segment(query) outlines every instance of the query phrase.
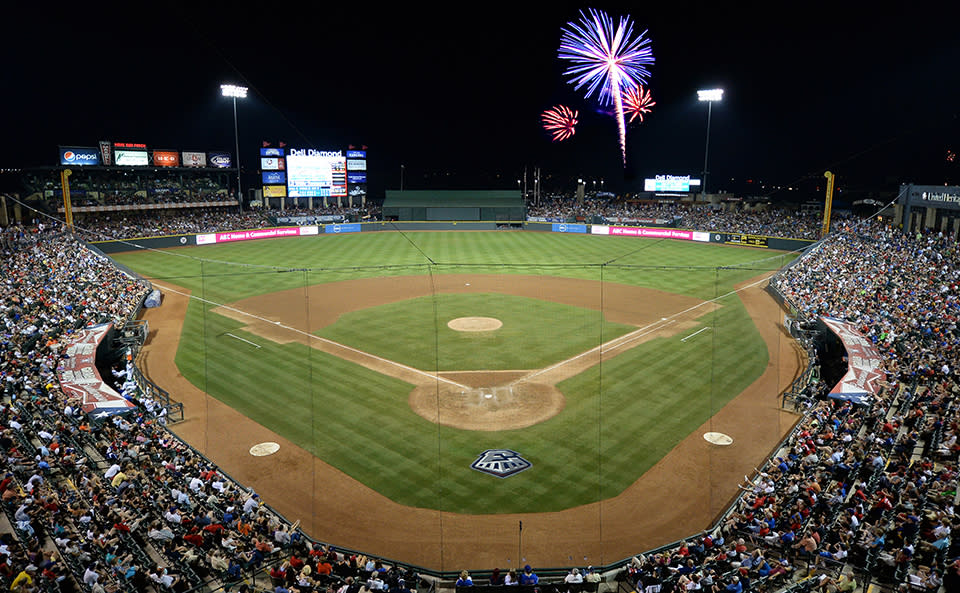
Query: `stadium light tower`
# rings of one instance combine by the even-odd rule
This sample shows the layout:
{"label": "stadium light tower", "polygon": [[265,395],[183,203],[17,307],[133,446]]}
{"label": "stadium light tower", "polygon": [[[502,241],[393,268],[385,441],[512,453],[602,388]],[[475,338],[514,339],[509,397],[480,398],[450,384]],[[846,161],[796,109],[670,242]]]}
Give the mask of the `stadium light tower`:
{"label": "stadium light tower", "polygon": [[237,98],[246,98],[248,91],[247,87],[230,84],[221,84],[221,90],[222,96],[232,98],[235,136],[235,152],[237,175],[237,195],[239,211],[242,212],[242,195],[240,165],[239,142],[237,119]]}
{"label": "stadium light tower", "polygon": [[723,89],[710,89],[708,90],[698,90],[697,92],[699,101],[706,101],[708,104],[708,113],[706,135],[705,151],[703,173],[703,178],[701,188],[701,197],[704,199],[707,191],[707,168],[709,145],[710,128],[712,109],[712,102],[722,101]]}

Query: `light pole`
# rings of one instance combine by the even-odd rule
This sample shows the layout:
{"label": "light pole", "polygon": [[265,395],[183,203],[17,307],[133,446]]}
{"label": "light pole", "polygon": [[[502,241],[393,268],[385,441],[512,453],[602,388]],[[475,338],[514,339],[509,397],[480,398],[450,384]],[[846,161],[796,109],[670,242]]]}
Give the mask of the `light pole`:
{"label": "light pole", "polygon": [[697,92],[699,101],[706,101],[708,104],[708,113],[706,133],[705,151],[701,195],[702,199],[705,199],[707,188],[707,169],[709,145],[710,128],[712,109],[712,102],[722,101],[723,89],[710,89],[708,90],[698,90]]}
{"label": "light pole", "polygon": [[401,164],[400,169],[400,189],[401,193],[403,191],[404,181],[404,177],[405,165]]}
{"label": "light pole", "polygon": [[229,84],[221,84],[221,91],[223,97],[232,97],[235,139],[235,152],[237,175],[237,195],[239,212],[242,212],[242,195],[240,164],[239,143],[237,116],[237,98],[247,98],[248,87]]}

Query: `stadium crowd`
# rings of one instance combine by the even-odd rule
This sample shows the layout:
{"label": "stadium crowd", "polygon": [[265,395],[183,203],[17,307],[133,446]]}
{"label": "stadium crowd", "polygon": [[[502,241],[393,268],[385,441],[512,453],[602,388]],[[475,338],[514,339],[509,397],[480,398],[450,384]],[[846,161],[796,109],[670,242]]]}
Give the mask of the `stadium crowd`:
{"label": "stadium crowd", "polygon": [[275,222],[278,217],[311,217],[332,216],[344,219],[355,216],[370,220],[379,217],[379,209],[373,207],[366,209],[332,206],[327,208],[275,210],[251,209],[240,212],[234,207],[215,207],[152,211],[101,212],[76,214],[74,219],[77,235],[85,241],[119,240],[170,235],[207,233],[254,229],[289,225]]}
{"label": "stadium crowd", "polygon": [[[957,381],[960,364],[960,251],[955,241],[936,233],[905,234],[875,223],[849,221],[776,278],[774,286],[808,321],[824,314],[851,322],[882,352],[885,378],[874,400],[865,405],[827,398],[822,387],[806,401],[802,421],[772,458],[739,486],[744,492],[717,529],[693,537],[672,548],[632,558],[621,577],[644,593],[708,590],[712,593],[771,591],[800,586],[826,593],[853,591],[869,579],[909,592],[960,591],[960,546],[951,533],[960,526],[955,510],[958,480],[960,386]],[[4,463],[0,492],[6,522],[0,517],[0,583],[12,590],[159,591],[188,589],[206,581],[235,582],[257,570],[266,571],[274,591],[406,592],[420,583],[413,571],[312,543],[244,488],[166,430],[164,423],[143,405],[127,416],[95,421],[61,391],[55,373],[73,330],[108,320],[121,325],[135,314],[147,288],[70,236],[50,228],[9,227],[0,236],[0,319],[4,325],[0,345],[0,432]],[[573,572],[553,586],[565,592],[595,581],[592,570]],[[505,578],[522,584],[524,576],[507,573]]]}
{"label": "stadium crowd", "polygon": [[781,209],[764,210],[722,209],[679,202],[650,204],[612,200],[586,200],[579,202],[571,198],[554,198],[540,205],[529,204],[527,208],[528,217],[566,220],[575,219],[590,222],[596,215],[607,222],[634,225],[646,220],[659,220],[672,223],[678,228],[702,231],[742,233],[779,237],[806,239],[816,239],[820,237],[822,219],[820,214],[789,211]]}
{"label": "stadium crowd", "polygon": [[4,325],[0,347],[0,447],[4,453],[0,491],[4,513],[0,517],[0,586],[12,591],[186,591],[208,582],[238,584],[239,590],[249,589],[242,581],[259,571],[272,591],[359,593],[361,586],[406,593],[418,585],[418,576],[407,568],[385,566],[376,559],[342,553],[304,539],[298,530],[261,503],[258,496],[235,482],[167,430],[156,405],[145,405],[142,394],[130,396],[137,405],[133,413],[101,419],[84,413],[81,402],[61,391],[56,372],[61,361],[72,356],[66,345],[77,329],[107,321],[121,326],[137,312],[149,285],[128,275],[66,233],[51,229],[13,227],[3,232],[0,268],[0,319]]}

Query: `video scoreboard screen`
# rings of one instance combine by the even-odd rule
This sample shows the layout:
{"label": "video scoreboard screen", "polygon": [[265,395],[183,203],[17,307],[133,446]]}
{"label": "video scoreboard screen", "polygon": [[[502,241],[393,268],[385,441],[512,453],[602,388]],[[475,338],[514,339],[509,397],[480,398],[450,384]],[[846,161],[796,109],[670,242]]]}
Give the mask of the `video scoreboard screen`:
{"label": "video scoreboard screen", "polygon": [[286,157],[287,197],[347,197],[347,173],[346,158],[341,151],[323,151],[312,149],[289,149]]}
{"label": "video scoreboard screen", "polygon": [[685,193],[690,191],[691,186],[699,186],[702,180],[692,178],[688,175],[681,176],[669,175],[656,175],[653,179],[644,179],[644,191],[649,192],[681,192]]}

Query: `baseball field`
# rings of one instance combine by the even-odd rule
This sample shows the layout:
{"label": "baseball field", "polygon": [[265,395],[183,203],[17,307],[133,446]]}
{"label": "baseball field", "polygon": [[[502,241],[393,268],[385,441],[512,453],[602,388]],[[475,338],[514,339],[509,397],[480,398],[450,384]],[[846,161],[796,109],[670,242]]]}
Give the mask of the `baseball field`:
{"label": "baseball field", "polygon": [[[790,260],[791,254],[687,242],[526,232],[382,232],[259,241],[117,254],[113,258],[152,280],[164,293],[164,305],[145,314],[152,330],[140,362],[144,371],[185,405],[186,420],[173,429],[236,477],[253,486],[272,505],[324,541],[440,570],[533,564],[609,563],[702,529],[735,496],[737,479],[757,465],[795,421],[778,408],[777,396],[801,369],[801,354],[778,327],[782,313],[763,292],[764,278]],[[249,455],[251,445],[278,442],[281,450],[264,458]],[[732,436],[733,444],[721,447],[702,440],[707,429]]]}

